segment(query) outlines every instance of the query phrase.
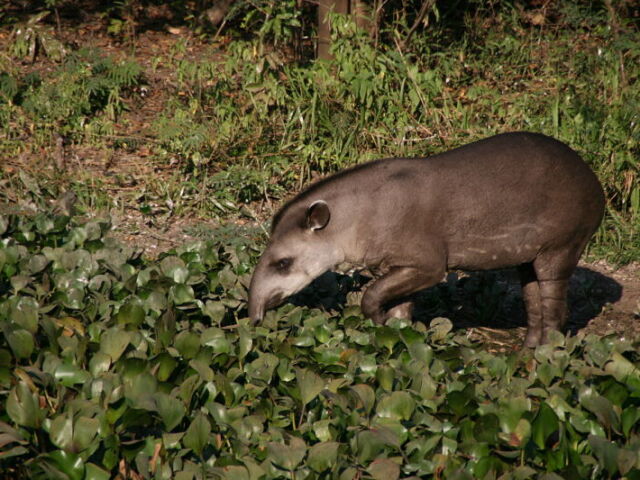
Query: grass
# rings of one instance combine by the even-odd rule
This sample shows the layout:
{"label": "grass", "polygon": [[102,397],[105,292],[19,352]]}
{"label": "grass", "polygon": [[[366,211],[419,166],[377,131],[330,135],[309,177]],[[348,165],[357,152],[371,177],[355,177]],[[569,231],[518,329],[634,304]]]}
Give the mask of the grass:
{"label": "grass", "polygon": [[[621,263],[640,258],[640,187],[638,179],[640,139],[639,103],[640,45],[637,26],[619,10],[570,1],[543,11],[510,5],[468,8],[462,16],[441,7],[440,18],[402,45],[402,33],[407,31],[409,19],[401,16],[385,24],[376,43],[343,18],[336,17],[333,62],[293,61],[286,47],[301,18],[290,3],[263,2],[269,9],[241,11],[235,27],[245,32],[221,49],[214,46],[195,58],[188,53],[189,42],[181,40],[162,57],[151,59],[147,73],[134,58],[117,60],[85,49],[73,52],[44,72],[28,71],[5,59],[0,66],[0,111],[3,155],[14,157],[45,150],[45,167],[56,162],[56,140],[61,137],[70,145],[95,147],[106,157],[145,151],[144,161],[157,166],[178,165],[177,174],[144,177],[144,214],[152,204],[167,205],[171,215],[228,218],[236,216],[243,204],[266,201],[272,204],[292,194],[319,174],[326,174],[366,160],[388,156],[429,155],[500,132],[518,130],[538,131],[556,137],[576,149],[596,171],[607,192],[608,214],[589,252]],[[96,171],[52,174],[43,169],[32,175],[35,182],[54,195],[65,188],[81,190],[83,208],[135,205],[138,199],[104,193],[99,180],[95,188],[87,181]],[[163,103],[146,122],[142,132],[135,129],[134,110],[145,102],[138,94],[162,63],[164,70]],[[5,183],[20,187],[12,172],[2,174]],[[259,23],[260,15],[267,15],[271,23]]]}

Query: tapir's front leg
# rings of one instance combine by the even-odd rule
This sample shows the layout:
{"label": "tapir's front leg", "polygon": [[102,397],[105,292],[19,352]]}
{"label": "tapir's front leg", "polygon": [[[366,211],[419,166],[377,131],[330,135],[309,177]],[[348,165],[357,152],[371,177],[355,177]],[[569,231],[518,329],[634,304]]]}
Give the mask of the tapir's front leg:
{"label": "tapir's front leg", "polygon": [[420,290],[427,288],[436,284],[443,278],[445,269],[443,264],[442,267],[437,269],[420,267],[393,267],[383,276],[378,279],[371,285],[367,289],[361,303],[361,307],[364,314],[378,324],[383,324],[388,316],[384,308],[387,303],[393,300],[402,298]]}

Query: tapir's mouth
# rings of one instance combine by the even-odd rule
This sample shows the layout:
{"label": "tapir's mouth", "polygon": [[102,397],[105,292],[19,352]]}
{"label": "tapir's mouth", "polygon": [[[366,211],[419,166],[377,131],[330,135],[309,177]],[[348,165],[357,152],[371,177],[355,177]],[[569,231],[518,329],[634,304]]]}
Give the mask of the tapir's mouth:
{"label": "tapir's mouth", "polygon": [[284,301],[285,297],[285,296],[282,292],[278,292],[269,299],[266,304],[265,308],[266,310],[279,306]]}

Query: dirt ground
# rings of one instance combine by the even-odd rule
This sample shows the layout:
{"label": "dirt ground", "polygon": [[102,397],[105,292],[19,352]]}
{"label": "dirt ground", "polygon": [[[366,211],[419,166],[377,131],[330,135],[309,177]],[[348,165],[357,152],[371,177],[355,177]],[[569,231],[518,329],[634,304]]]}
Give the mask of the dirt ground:
{"label": "dirt ground", "polygon": [[[27,153],[18,159],[7,160],[2,167],[7,172],[23,169],[35,171],[42,167],[42,157],[63,158],[62,168],[70,172],[84,171],[85,178],[99,179],[103,189],[119,200],[120,206],[112,215],[114,220],[114,235],[124,242],[142,249],[150,257],[196,238],[186,233],[196,225],[217,227],[214,219],[169,217],[164,222],[155,222],[141,214],[135,204],[135,194],[151,178],[167,178],[175,173],[178,166],[174,164],[154,162],[150,154],[149,146],[153,141],[149,123],[164,106],[167,91],[174,86],[174,72],[162,62],[179,41],[185,45],[182,55],[192,58],[216,55],[214,46],[195,39],[187,28],[171,26],[171,22],[162,22],[166,12],[158,11],[158,18],[147,27],[139,30],[132,44],[122,44],[106,33],[105,25],[88,19],[77,24],[67,21],[60,32],[61,39],[71,45],[94,46],[115,57],[132,56],[144,68],[146,83],[139,96],[131,100],[130,109],[119,122],[119,137],[141,139],[138,147],[123,149],[105,148],[101,150],[80,145],[65,145],[62,153],[54,147],[40,151]],[[634,263],[616,269],[603,261],[591,263],[581,263],[571,282],[569,331],[603,335],[609,333],[628,338],[640,338],[640,263]],[[476,324],[464,311],[469,310],[463,298],[459,309],[462,314],[450,313],[457,326],[467,328],[470,336],[484,342],[493,350],[506,350],[520,344],[525,335],[524,316],[518,282],[513,274],[506,273],[495,280],[503,283],[505,294],[499,309],[499,320],[494,324]],[[277,205],[252,205],[258,217],[266,221]],[[47,60],[39,60],[32,65],[23,64],[24,71],[51,68]],[[10,31],[0,31],[0,48],[4,48],[10,39]],[[215,41],[224,45],[226,38],[220,37]]]}

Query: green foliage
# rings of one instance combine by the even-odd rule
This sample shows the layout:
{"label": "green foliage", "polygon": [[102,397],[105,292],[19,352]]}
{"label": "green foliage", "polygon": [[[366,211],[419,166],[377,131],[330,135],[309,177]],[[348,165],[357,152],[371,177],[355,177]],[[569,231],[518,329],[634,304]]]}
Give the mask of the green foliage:
{"label": "green foliage", "polygon": [[[407,28],[410,17],[398,19],[379,32],[384,44],[360,30],[348,19],[334,14],[333,61],[298,64],[277,43],[258,34],[248,40],[234,40],[219,61],[185,59],[176,62],[179,95],[155,123],[163,154],[181,157],[187,169],[199,176],[217,172],[209,188],[213,194],[234,201],[249,201],[296,190],[317,172],[328,173],[365,160],[387,156],[429,155],[503,131],[523,130],[538,131],[558,138],[578,150],[594,168],[605,186],[610,209],[597,241],[613,259],[627,261],[637,257],[640,246],[636,232],[640,226],[640,184],[638,174],[640,135],[638,89],[640,45],[634,27],[617,18],[619,29],[602,22],[603,10],[563,6],[553,13],[564,28],[540,28],[522,25],[527,14],[508,5],[490,14],[479,8],[473,18],[466,18],[462,34],[452,38],[452,11],[441,10],[441,21],[412,37],[408,46],[397,40]],[[235,180],[221,189],[219,180],[227,176]],[[257,8],[247,16],[265,14]]]}
{"label": "green foliage", "polygon": [[[26,131],[45,141],[55,134],[69,137],[75,140],[81,139],[88,135],[105,132],[112,128],[112,124],[127,107],[125,99],[142,80],[141,66],[131,61],[116,61],[109,57],[105,57],[95,50],[83,49],[66,56],[60,66],[48,73],[31,73],[21,77],[14,72],[5,72],[0,75],[0,116],[6,120],[2,127],[8,139],[19,138]],[[11,142],[7,142],[2,148],[8,148]]]}
{"label": "green foliage", "polygon": [[609,338],[552,336],[550,344],[532,351],[493,356],[454,332],[448,319],[435,319],[429,328],[400,319],[379,327],[364,319],[357,304],[329,312],[289,304],[267,314],[262,324],[253,326],[246,317],[247,284],[259,250],[251,236],[236,236],[232,244],[224,237],[179,248],[151,261],[109,239],[109,219],[84,219],[41,213],[34,216],[0,216],[0,328],[0,469],[14,478],[112,478],[126,467],[146,478],[525,478],[545,474],[568,478],[639,478],[640,464],[640,343]]}

